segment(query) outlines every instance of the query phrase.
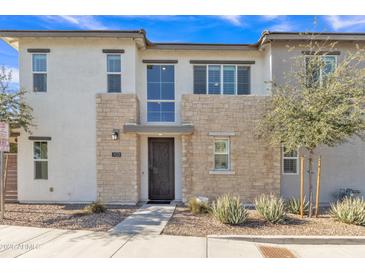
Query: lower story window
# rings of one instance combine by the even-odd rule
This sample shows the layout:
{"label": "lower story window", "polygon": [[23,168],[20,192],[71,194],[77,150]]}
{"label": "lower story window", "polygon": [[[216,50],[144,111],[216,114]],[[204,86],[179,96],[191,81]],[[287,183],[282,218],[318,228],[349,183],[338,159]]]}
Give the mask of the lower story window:
{"label": "lower story window", "polygon": [[34,142],[33,154],[34,166],[34,178],[37,179],[48,179],[48,143],[46,142],[40,142],[36,141],[38,142]]}
{"label": "lower story window", "polygon": [[229,170],[230,166],[229,157],[230,157],[229,152],[229,139],[216,139],[214,145],[214,169],[217,170]]}
{"label": "lower story window", "polygon": [[297,174],[298,172],[298,152],[296,151],[287,151],[283,146],[282,156],[283,154],[283,164],[282,162],[283,170],[283,174]]}

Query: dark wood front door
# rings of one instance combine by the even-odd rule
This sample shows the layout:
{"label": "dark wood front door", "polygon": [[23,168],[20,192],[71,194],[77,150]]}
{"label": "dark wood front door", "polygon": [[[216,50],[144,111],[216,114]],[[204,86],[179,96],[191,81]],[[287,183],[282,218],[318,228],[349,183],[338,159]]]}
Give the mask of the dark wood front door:
{"label": "dark wood front door", "polygon": [[149,200],[174,200],[174,138],[149,138],[148,140],[149,160],[148,158],[149,172]]}

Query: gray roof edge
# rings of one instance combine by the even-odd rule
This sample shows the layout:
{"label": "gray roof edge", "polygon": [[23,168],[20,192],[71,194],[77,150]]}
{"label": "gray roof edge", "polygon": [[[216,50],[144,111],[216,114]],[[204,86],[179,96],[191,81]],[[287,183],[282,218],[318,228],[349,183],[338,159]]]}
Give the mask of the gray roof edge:
{"label": "gray roof edge", "polygon": [[18,38],[23,37],[110,37],[119,37],[134,38],[138,37],[142,38],[146,38],[145,35],[146,34],[144,30],[128,30],[130,31],[124,30],[86,30],[88,31],[82,30],[0,30],[0,37],[14,37]]}
{"label": "gray roof edge", "polygon": [[260,46],[268,42],[278,40],[307,40],[313,38],[316,40],[325,40],[325,39],[337,41],[361,41],[365,40],[365,32],[287,32],[267,31],[263,31],[263,32],[258,41],[258,45]]}
{"label": "gray roof edge", "polygon": [[345,41],[361,41],[365,40],[365,32],[289,32],[263,31],[257,43],[249,44],[202,43],[155,43],[148,40],[146,36],[146,31],[142,29],[139,30],[0,30],[0,36],[4,41],[6,37],[16,38],[27,37],[104,37],[127,38],[142,38],[147,48],[152,49],[179,50],[248,50],[259,49],[264,44],[276,40],[286,40],[290,39],[297,40],[306,40],[313,36],[317,39],[344,40]]}
{"label": "gray roof edge", "polygon": [[206,43],[150,43],[147,48],[151,49],[170,50],[218,50],[216,49],[223,50],[248,50],[257,49],[257,44],[234,44],[210,43],[212,44]]}

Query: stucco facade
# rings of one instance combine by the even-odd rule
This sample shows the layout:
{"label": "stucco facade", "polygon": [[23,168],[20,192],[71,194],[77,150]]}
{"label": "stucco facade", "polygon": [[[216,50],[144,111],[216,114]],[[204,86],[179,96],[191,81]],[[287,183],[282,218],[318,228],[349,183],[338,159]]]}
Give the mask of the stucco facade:
{"label": "stucco facade", "polygon": [[[34,32],[0,32],[0,37],[19,50],[20,86],[31,92],[24,99],[34,108],[35,126],[30,133],[21,132],[18,138],[18,198],[20,202],[39,202],[82,203],[98,200],[108,203],[119,204],[150,200],[150,178],[149,139],[154,138],[172,138],[174,145],[174,200],[185,201],[191,196],[200,195],[212,198],[224,193],[235,193],[249,204],[259,193],[276,193],[285,197],[298,196],[299,174],[287,175],[282,173],[282,157],[280,149],[271,147],[256,136],[255,131],[258,121],[265,110],[266,101],[271,94],[271,83],[283,81],[283,75],[292,69],[292,56],[303,54],[301,48],[288,52],[286,45],[298,45],[302,42],[289,38],[290,34],[263,35],[257,44],[228,45],[200,44],[158,44],[146,40],[144,32]],[[365,144],[356,138],[350,143],[334,148],[321,148],[315,153],[323,158],[321,202],[333,201],[333,193],[340,188],[353,188],[365,193]],[[202,95],[194,94],[193,60],[215,64],[243,64],[249,68],[250,95]],[[169,64],[174,70],[174,107],[175,120],[171,122],[147,122],[148,86],[147,68],[149,64]],[[33,92],[32,51],[47,49],[47,92]],[[107,93],[107,63],[105,50],[119,52],[121,57],[121,94]],[[47,137],[48,149],[48,178],[44,180],[34,179],[34,139]],[[214,171],[214,139],[226,138],[230,141],[229,169],[225,171]],[[346,50],[352,50],[357,42],[364,46],[365,35],[337,37],[348,40],[337,45],[339,63]],[[129,124],[141,127],[139,132],[124,132],[124,126]],[[181,131],[183,125],[189,125],[193,128],[191,132]],[[112,140],[112,133],[115,129],[119,131],[118,139]]]}
{"label": "stucco facade", "polygon": [[[363,196],[365,193],[365,142],[356,137],[349,139],[347,143],[342,144],[335,147],[331,147],[321,146],[314,151],[316,160],[320,156],[322,160],[321,184],[320,201],[323,203],[327,203],[336,199],[336,194],[340,189],[349,188],[360,191]],[[298,46],[304,42],[286,41],[275,41],[271,43],[273,81],[280,83],[286,80],[284,72],[288,72],[292,69],[298,69],[298,65],[296,60],[296,56],[301,56],[303,48]],[[298,197],[300,185],[299,169],[297,174],[282,174],[281,179],[281,195],[286,198],[294,197]],[[338,41],[335,46],[331,51],[336,51],[339,53],[336,57],[338,64],[342,61],[347,53],[355,51],[357,45],[363,49],[365,46],[365,41]],[[307,191],[307,180],[305,181],[305,188]],[[294,50],[288,51],[287,46]],[[304,176],[308,177],[306,171]],[[317,175],[315,170],[314,177]]]}

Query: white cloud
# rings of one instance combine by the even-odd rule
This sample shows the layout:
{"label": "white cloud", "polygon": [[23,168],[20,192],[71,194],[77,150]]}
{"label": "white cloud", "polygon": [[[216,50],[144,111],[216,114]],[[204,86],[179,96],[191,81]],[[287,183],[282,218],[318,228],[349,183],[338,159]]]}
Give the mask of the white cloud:
{"label": "white cloud", "polygon": [[[263,16],[259,16],[265,21],[269,21],[280,18],[282,16],[276,15],[261,15]],[[284,17],[283,15],[282,17]]]}
{"label": "white cloud", "polygon": [[221,19],[226,21],[232,24],[232,25],[239,26],[243,26],[243,22],[241,20],[241,16],[237,15],[223,15],[218,17],[221,18]]}
{"label": "white cloud", "polygon": [[267,21],[267,29],[271,31],[280,31],[284,32],[288,31],[292,31],[297,27],[298,27],[296,22],[292,20],[289,17],[285,16],[281,16],[267,15],[265,16],[261,16],[261,19],[265,21]]}
{"label": "white cloud", "polygon": [[339,30],[343,30],[350,31],[357,30],[360,28],[363,32],[365,29],[365,16],[339,16],[335,15],[333,16],[325,16],[325,20],[329,23],[333,30],[337,31]]}
{"label": "white cloud", "polygon": [[66,23],[77,27],[81,29],[88,30],[103,30],[108,28],[94,16],[74,16],[65,15],[61,16],[42,16],[40,17],[48,22],[51,22]]}
{"label": "white cloud", "polygon": [[269,29],[271,31],[284,31],[282,32],[288,31],[292,31],[294,29],[294,25],[291,23],[284,21],[286,22],[281,22],[270,26]]}

